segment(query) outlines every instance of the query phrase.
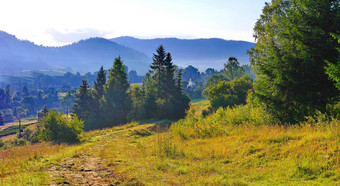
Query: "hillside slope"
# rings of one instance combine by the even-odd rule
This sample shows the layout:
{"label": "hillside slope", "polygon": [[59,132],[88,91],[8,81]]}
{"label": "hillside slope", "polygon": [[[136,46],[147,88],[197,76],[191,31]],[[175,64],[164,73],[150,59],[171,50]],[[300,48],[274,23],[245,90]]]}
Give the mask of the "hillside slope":
{"label": "hillside slope", "polygon": [[[291,126],[265,125],[260,126],[242,125],[227,127],[227,133],[219,136],[190,138],[184,139],[163,127],[152,124],[139,125],[135,123],[106,129],[87,132],[83,135],[81,143],[73,145],[42,143],[0,150],[0,185],[62,185],[66,184],[77,185],[102,185],[106,184],[151,185],[340,185],[340,177],[339,120],[333,123],[327,126],[315,126],[311,125]],[[207,103],[206,101],[194,104],[202,109]]]}

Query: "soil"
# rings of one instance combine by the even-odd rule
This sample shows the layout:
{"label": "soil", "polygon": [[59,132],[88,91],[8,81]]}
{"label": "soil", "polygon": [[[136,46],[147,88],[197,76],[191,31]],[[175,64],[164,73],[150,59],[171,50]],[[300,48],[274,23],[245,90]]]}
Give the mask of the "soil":
{"label": "soil", "polygon": [[91,155],[85,154],[77,155],[67,158],[63,160],[58,164],[53,164],[48,170],[49,176],[52,180],[50,185],[107,185],[115,185],[120,184],[116,176],[113,171],[106,167],[100,159]]}

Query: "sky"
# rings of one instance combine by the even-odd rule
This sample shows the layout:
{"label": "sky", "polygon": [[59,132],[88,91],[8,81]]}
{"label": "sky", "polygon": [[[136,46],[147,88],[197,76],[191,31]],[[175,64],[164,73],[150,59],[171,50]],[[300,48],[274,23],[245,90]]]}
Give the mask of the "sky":
{"label": "sky", "polygon": [[0,0],[0,30],[7,32],[14,35],[18,38],[31,41],[38,45],[51,46],[60,46],[92,37],[98,37],[111,38],[123,36],[130,36],[145,39],[171,37],[175,37],[183,39],[206,38],[220,38],[228,40],[241,40],[254,42],[253,33],[253,28],[256,22],[259,17],[266,2],[271,2],[268,0],[90,0]]}

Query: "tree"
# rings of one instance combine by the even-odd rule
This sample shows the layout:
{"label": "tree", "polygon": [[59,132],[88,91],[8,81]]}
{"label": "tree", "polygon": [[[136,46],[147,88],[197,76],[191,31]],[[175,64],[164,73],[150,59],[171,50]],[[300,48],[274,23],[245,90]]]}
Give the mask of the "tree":
{"label": "tree", "polygon": [[157,93],[154,82],[149,72],[148,74],[147,72],[146,76],[143,81],[142,86],[142,93],[144,94],[143,109],[144,116],[143,119],[148,119],[157,118],[157,107],[156,103]]}
{"label": "tree", "polygon": [[237,78],[241,78],[245,73],[245,69],[242,67],[240,65],[237,59],[238,58],[232,57],[231,56],[228,60],[227,64],[224,64],[224,68],[223,71],[225,76],[228,80],[229,81],[233,80]]}
{"label": "tree", "polygon": [[155,87],[157,91],[157,95],[158,97],[162,97],[166,95],[162,94],[164,89],[165,69],[166,71],[165,63],[169,64],[169,60],[171,62],[172,59],[168,59],[169,56],[172,57],[166,53],[164,48],[163,45],[161,45],[156,49],[156,53],[158,54],[153,54],[153,62],[150,66],[151,70],[149,70],[150,74],[151,74],[155,84]]}
{"label": "tree", "polygon": [[[183,111],[181,104],[185,104],[181,102],[187,100],[177,96],[184,94],[178,92],[178,88],[175,81],[174,75],[176,67],[172,62],[172,58],[170,53],[166,53],[164,47],[160,45],[153,57],[153,62],[150,68],[151,68],[150,72],[152,76],[152,80],[148,80],[148,84],[155,88],[149,88],[150,92],[145,92],[147,98],[146,103],[150,108],[148,109],[155,109],[151,107],[156,106],[154,117],[158,119],[178,119],[179,116],[185,115],[185,108]],[[183,114],[178,114],[178,112],[183,112]],[[153,94],[155,89],[156,96]],[[155,100],[153,103],[153,98]]]}
{"label": "tree", "polygon": [[132,105],[131,110],[129,114],[129,119],[135,121],[139,121],[143,119],[144,114],[145,114],[143,109],[144,95],[142,90],[139,85],[136,85],[132,87],[129,92],[132,101]]}
{"label": "tree", "polygon": [[6,93],[5,103],[7,108],[11,108],[12,104],[12,97],[10,85],[8,85],[10,84],[6,85],[5,93]]}
{"label": "tree", "polygon": [[84,124],[83,121],[78,119],[77,115],[73,115],[73,117],[68,117],[54,109],[49,111],[47,115],[42,118],[40,124],[40,131],[39,138],[46,141],[51,141],[59,143],[67,142],[68,143],[78,142],[79,140],[79,136],[83,131]]}
{"label": "tree", "polygon": [[[335,83],[335,85],[340,91],[340,55],[339,55],[337,63],[333,63],[328,61],[325,62],[327,62],[327,66],[324,68],[326,68],[326,72],[329,76]],[[338,35],[332,34],[333,37],[338,40],[339,45],[340,43],[340,34]],[[340,50],[340,48],[337,49]]]}
{"label": "tree", "polygon": [[0,126],[1,126],[5,124],[4,117],[3,113],[1,111],[0,114]]}
{"label": "tree", "polygon": [[101,117],[105,126],[111,126],[121,124],[127,122],[127,115],[129,112],[131,104],[131,101],[127,92],[129,85],[127,74],[125,70],[125,66],[122,61],[120,57],[116,57],[114,63],[113,68],[109,69],[109,78],[104,88],[104,95],[100,101],[103,115],[102,113]]}
{"label": "tree", "polygon": [[189,108],[190,99],[185,93],[184,95],[182,84],[182,73],[180,70],[177,76],[176,87],[175,99],[173,101],[174,108],[173,111],[173,115],[172,119],[177,119],[184,118],[186,114],[186,112]]}
{"label": "tree", "polygon": [[63,97],[61,101],[61,106],[64,111],[66,111],[66,114],[69,114],[69,108],[70,110],[73,106],[75,102],[76,92],[76,91],[72,89],[67,92],[66,96]]}
{"label": "tree", "polygon": [[76,99],[72,108],[72,111],[73,115],[77,115],[79,118],[80,119],[84,121],[85,126],[85,130],[92,129],[94,110],[93,111],[94,100],[91,93],[89,89],[89,86],[86,80],[84,79],[82,84],[80,87],[78,92],[75,97],[76,97]]}
{"label": "tree", "polygon": [[246,100],[247,94],[250,89],[252,89],[253,85],[252,79],[247,75],[245,75],[241,78],[237,78],[234,80],[228,82],[224,81],[220,81],[217,85],[213,86],[208,89],[208,97],[210,101],[212,111],[216,111],[219,107],[221,107],[225,108],[229,106],[230,107],[237,105],[246,104]]}
{"label": "tree", "polygon": [[335,64],[339,54],[337,41],[331,37],[330,33],[339,34],[340,27],[339,20],[339,1],[333,0],[306,1],[302,0],[294,0],[290,1],[282,0],[272,0],[272,3],[267,3],[263,10],[261,17],[257,22],[254,29],[254,36],[257,42],[255,46],[249,51],[251,62],[256,71],[257,79],[254,86],[255,90],[255,96],[267,105],[267,109],[279,119],[283,122],[289,122],[293,123],[303,120],[305,116],[314,114],[316,109],[324,112],[326,104],[335,97],[339,95],[339,91],[335,88],[334,84],[325,73],[326,61]]}
{"label": "tree", "polygon": [[104,94],[104,86],[106,83],[106,74],[103,68],[103,67],[102,65],[97,75],[96,81],[94,83],[94,87],[95,93],[97,100],[100,100]]}
{"label": "tree", "polygon": [[29,92],[27,86],[24,86],[22,90],[23,95],[24,97],[29,96]]}

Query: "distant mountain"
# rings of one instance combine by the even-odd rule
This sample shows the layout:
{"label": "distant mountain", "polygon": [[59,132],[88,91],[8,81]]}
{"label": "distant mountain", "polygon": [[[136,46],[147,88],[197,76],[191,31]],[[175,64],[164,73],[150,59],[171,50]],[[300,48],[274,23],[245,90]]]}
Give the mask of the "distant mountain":
{"label": "distant mountain", "polygon": [[112,39],[94,38],[79,41],[69,45],[60,47],[48,47],[36,45],[31,42],[17,39],[16,37],[5,32],[0,31],[0,75],[28,75],[33,71],[42,71],[52,74],[59,74],[68,71],[79,72],[84,73],[97,71],[102,64],[106,70],[112,66],[115,57],[120,56],[127,67],[131,70],[136,70],[139,75],[143,75],[147,72],[152,61],[152,55],[160,44],[163,44],[166,50],[172,54],[174,63],[179,66],[184,67],[191,65],[197,67],[201,70],[211,67],[217,69],[221,69],[229,57],[233,56],[238,58],[241,64],[249,64],[247,50],[254,46],[254,43],[239,41],[230,41],[219,39],[178,39],[174,38],[154,39],[138,39],[131,37],[120,37]]}
{"label": "distant mountain", "polygon": [[184,67],[192,65],[201,69],[205,69],[211,67],[218,69],[223,68],[223,64],[227,61],[228,58],[232,56],[237,58],[241,64],[249,64],[249,57],[246,52],[255,45],[254,43],[242,41],[235,41],[219,39],[215,38],[209,39],[181,39],[173,38],[151,39],[139,39],[131,37],[117,37],[109,40],[125,46],[136,50],[144,53],[151,57],[159,45],[163,44],[167,52],[171,53],[175,64]]}
{"label": "distant mountain", "polygon": [[35,71],[57,70],[66,71],[71,69],[83,73],[97,71],[103,64],[105,69],[111,68],[115,57],[121,56],[124,63],[127,66],[131,69],[135,69],[139,74],[143,74],[148,70],[151,58],[143,53],[102,38],[93,38],[84,40],[62,47],[47,47],[35,45],[33,42],[18,40],[16,37],[5,32],[0,32],[0,75],[20,75],[26,72]]}

